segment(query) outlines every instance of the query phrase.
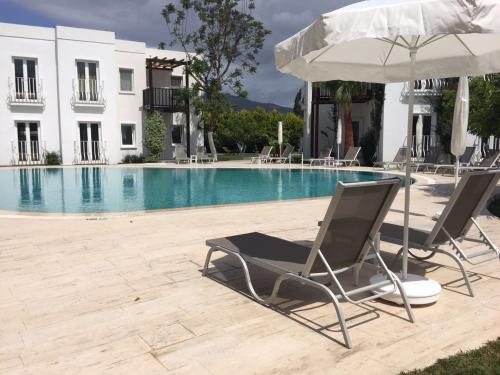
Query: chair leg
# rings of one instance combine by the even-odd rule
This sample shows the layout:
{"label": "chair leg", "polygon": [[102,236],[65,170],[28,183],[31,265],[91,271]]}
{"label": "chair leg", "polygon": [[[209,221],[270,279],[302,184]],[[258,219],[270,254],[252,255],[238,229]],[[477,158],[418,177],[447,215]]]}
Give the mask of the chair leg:
{"label": "chair leg", "polygon": [[415,322],[415,318],[412,309],[405,291],[399,278],[390,271],[389,271],[395,282],[399,291],[410,322],[413,323]]}
{"label": "chair leg", "polygon": [[441,253],[450,257],[456,262],[460,269],[462,273],[464,281],[468,289],[469,293],[471,297],[474,297],[474,293],[469,279],[467,270],[465,268],[461,260],[454,254],[447,251],[436,248],[434,248],[433,251]]}

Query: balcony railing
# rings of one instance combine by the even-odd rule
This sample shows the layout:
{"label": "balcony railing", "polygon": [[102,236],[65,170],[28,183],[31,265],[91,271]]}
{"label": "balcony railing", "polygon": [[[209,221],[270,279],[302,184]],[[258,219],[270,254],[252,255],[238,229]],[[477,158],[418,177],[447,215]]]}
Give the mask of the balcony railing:
{"label": "balcony railing", "polygon": [[[415,96],[439,96],[442,94],[442,90],[446,87],[446,81],[441,79],[426,79],[422,80],[417,80],[414,82]],[[404,97],[409,95],[409,86],[408,82],[405,82],[402,93]]]}
{"label": "balcony railing", "polygon": [[45,143],[42,144],[38,141],[11,141],[12,159],[12,165],[29,165],[44,164],[45,160]]}
{"label": "balcony railing", "polygon": [[99,141],[74,141],[74,164],[107,164],[107,162],[105,142]]}
{"label": "balcony railing", "polygon": [[185,111],[186,102],[182,96],[182,89],[176,88],[148,88],[143,91],[143,107],[147,110],[157,110],[165,112],[181,112]]}
{"label": "balcony railing", "polygon": [[45,98],[44,98],[41,80],[36,78],[32,78],[16,77],[13,79],[9,77],[8,82],[9,89],[8,98],[8,105],[28,105],[43,106],[45,103]]}
{"label": "balcony railing", "polygon": [[89,79],[73,79],[73,91],[72,104],[75,106],[81,105],[84,106],[105,106],[105,99],[103,95],[103,82],[98,82],[97,80]]}

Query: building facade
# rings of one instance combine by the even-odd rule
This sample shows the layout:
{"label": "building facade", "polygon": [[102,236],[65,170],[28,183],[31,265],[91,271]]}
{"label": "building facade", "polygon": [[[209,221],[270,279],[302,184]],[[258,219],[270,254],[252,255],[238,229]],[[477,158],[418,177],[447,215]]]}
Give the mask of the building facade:
{"label": "building facade", "polygon": [[0,23],[0,98],[4,99],[0,107],[0,165],[43,164],[46,152],[59,152],[64,164],[84,164],[119,163],[126,155],[146,153],[143,144],[144,123],[149,110],[159,110],[164,116],[166,127],[164,160],[173,159],[174,144],[183,144],[193,153],[203,142],[203,135],[196,124],[189,105],[180,95],[180,88],[189,84],[189,78],[185,72],[185,53],[147,48],[145,43],[117,39],[113,32],[57,26],[53,28],[38,27]]}

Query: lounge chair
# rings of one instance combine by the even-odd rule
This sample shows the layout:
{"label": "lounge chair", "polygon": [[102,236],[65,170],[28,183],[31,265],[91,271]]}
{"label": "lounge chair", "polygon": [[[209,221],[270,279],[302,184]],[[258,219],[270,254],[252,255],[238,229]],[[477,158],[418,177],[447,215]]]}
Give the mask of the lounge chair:
{"label": "lounge chair", "polygon": [[280,163],[291,162],[291,159],[294,148],[293,146],[287,146],[280,157],[273,157],[269,158],[269,161],[272,162]]}
{"label": "lounge chair", "polygon": [[335,158],[331,157],[331,153],[333,148],[333,146],[331,147],[326,147],[320,150],[318,157],[319,158],[313,158],[309,159],[310,166],[311,166],[316,162],[321,165],[322,163],[324,164],[332,162]]}
{"label": "lounge chair", "polygon": [[206,151],[205,147],[198,147],[197,150],[197,156],[196,161],[202,163],[206,162],[209,163],[213,162],[213,158],[206,153]]}
{"label": "lounge chair", "polygon": [[190,163],[191,161],[189,157],[187,155],[185,146],[178,144],[176,144],[174,148],[174,158],[176,163],[178,164],[183,162],[186,163]]}
{"label": "lounge chair", "polygon": [[336,160],[335,161],[335,165],[338,166],[351,166],[356,163],[359,167],[360,164],[357,158],[361,150],[361,147],[355,147],[351,146],[348,150],[344,157],[344,159]]}
{"label": "lounge chair", "polygon": [[[308,246],[259,233],[250,233],[206,241],[209,248],[202,274],[207,275],[208,268],[213,252],[220,251],[239,260],[241,264],[249,292],[257,302],[267,305],[272,305],[278,294],[281,284],[286,280],[297,281],[293,285],[298,287],[307,286],[318,289],[326,294],[335,307],[346,346],[351,349],[352,345],[345,321],[343,310],[339,302],[340,298],[357,305],[378,298],[389,293],[400,292],[410,321],[414,321],[413,314],[403,289],[398,279],[387,267],[378,253],[374,253],[380,264],[380,272],[387,276],[384,281],[346,291],[336,276],[342,273],[360,268],[368,254],[375,246],[373,241],[400,187],[400,180],[396,178],[370,182],[346,183],[338,182],[336,193],[330,203],[314,243]],[[267,297],[259,296],[253,286],[248,267],[248,263],[278,274],[272,293]],[[316,279],[326,277],[339,289],[339,294],[334,294],[331,289]],[[375,292],[378,287],[392,285],[389,292]],[[370,291],[376,293],[353,300],[353,296]]]}
{"label": "lounge chair", "polygon": [[251,160],[252,163],[257,163],[257,162],[261,163],[265,163],[269,161],[271,152],[272,150],[272,146],[264,146],[261,151],[259,155],[255,157],[252,157]]}
{"label": "lounge chair", "polygon": [[488,156],[483,159],[479,165],[475,166],[471,166],[464,168],[467,170],[486,170],[495,168],[500,158],[500,151],[494,151]]}
{"label": "lounge chair", "polygon": [[[500,171],[493,171],[469,172],[464,174],[444,210],[440,215],[431,232],[417,228],[410,228],[409,235],[409,245],[411,249],[417,249],[431,253],[424,256],[419,256],[412,252],[409,253],[417,259],[426,260],[438,253],[446,254],[453,259],[462,271],[463,278],[471,296],[473,296],[473,291],[466,271],[462,261],[466,261],[472,264],[482,263],[484,259],[477,263],[473,263],[472,259],[492,253],[497,259],[500,255],[500,251],[492,242],[480,226],[476,219],[480,213],[495,188],[500,177]],[[394,224],[384,223],[381,228],[381,240],[399,245],[403,245],[403,226]],[[464,240],[486,244],[486,249],[467,255],[461,245]],[[473,224],[479,231],[480,239],[465,237]],[[439,247],[449,242],[457,255]]]}
{"label": "lounge chair", "polygon": [[[460,156],[459,160],[459,164],[460,168],[464,168],[470,166],[471,166],[472,160],[476,151],[476,147],[466,147],[464,154]],[[434,166],[435,168],[434,173],[437,173],[439,169],[440,170],[454,170],[455,167],[456,169],[456,164],[435,164]]]}
{"label": "lounge chair", "polygon": [[397,152],[393,160],[394,161],[384,161],[376,162],[372,165],[375,167],[380,167],[384,169],[391,169],[391,167],[393,167],[401,169],[405,162],[406,158],[406,147],[401,147]]}
{"label": "lounge chair", "polygon": [[412,168],[415,168],[415,172],[419,172],[419,169],[426,170],[430,168],[434,168],[439,162],[442,155],[441,146],[434,146],[429,148],[423,160],[419,162],[413,162],[410,164]]}

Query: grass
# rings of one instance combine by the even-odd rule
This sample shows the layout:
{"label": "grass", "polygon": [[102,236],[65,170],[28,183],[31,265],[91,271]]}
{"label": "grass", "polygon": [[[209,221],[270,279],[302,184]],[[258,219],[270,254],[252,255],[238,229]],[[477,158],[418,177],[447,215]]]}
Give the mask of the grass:
{"label": "grass", "polygon": [[488,207],[488,210],[494,215],[500,218],[500,197],[495,198]]}
{"label": "grass", "polygon": [[400,375],[452,375],[456,374],[465,375],[500,375],[500,337],[494,341],[490,341],[483,346],[477,349],[465,352],[460,352],[457,354],[444,359],[440,359],[434,364],[426,368],[401,373]]}
{"label": "grass", "polygon": [[255,156],[259,155],[255,153],[233,153],[229,154],[223,153],[219,153],[218,152],[217,157],[219,161],[229,161],[242,160],[249,159],[254,156]]}

